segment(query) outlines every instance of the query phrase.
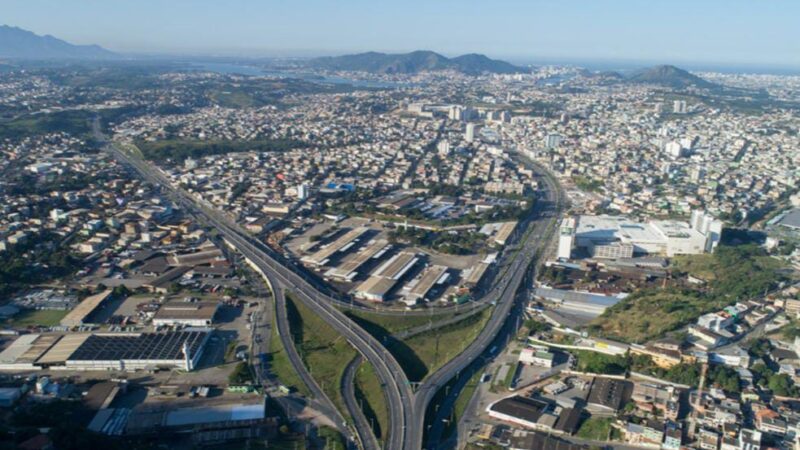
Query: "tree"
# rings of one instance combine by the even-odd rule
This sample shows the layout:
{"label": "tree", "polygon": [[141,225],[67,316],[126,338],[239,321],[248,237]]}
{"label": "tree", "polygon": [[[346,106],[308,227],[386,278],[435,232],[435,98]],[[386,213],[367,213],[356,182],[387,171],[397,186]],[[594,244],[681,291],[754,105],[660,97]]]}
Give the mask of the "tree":
{"label": "tree", "polygon": [[738,393],[741,388],[740,377],[736,371],[726,366],[718,365],[713,368],[709,373],[709,378],[713,384],[727,392]]}
{"label": "tree", "polygon": [[112,291],[112,295],[117,298],[128,297],[126,296],[130,295],[130,290],[124,285],[120,285],[115,287]]}
{"label": "tree", "polygon": [[797,396],[798,392],[791,379],[788,374],[775,374],[770,377],[768,383],[768,388],[771,390],[773,394],[780,396],[790,396],[792,397]]}
{"label": "tree", "polygon": [[766,386],[769,379],[771,377],[774,375],[774,371],[767,367],[762,361],[753,365],[750,370],[753,374],[755,378],[757,383],[762,386]]}
{"label": "tree", "polygon": [[772,344],[770,343],[769,339],[764,338],[760,338],[750,342],[747,349],[748,353],[752,356],[756,358],[762,358],[770,354],[772,348]]}
{"label": "tree", "polygon": [[551,329],[551,327],[548,323],[532,319],[529,319],[524,322],[525,327],[529,329],[531,334],[539,332],[547,331]]}
{"label": "tree", "polygon": [[229,383],[233,385],[238,385],[248,383],[252,381],[251,373],[250,373],[248,365],[244,362],[239,362],[229,376]]}

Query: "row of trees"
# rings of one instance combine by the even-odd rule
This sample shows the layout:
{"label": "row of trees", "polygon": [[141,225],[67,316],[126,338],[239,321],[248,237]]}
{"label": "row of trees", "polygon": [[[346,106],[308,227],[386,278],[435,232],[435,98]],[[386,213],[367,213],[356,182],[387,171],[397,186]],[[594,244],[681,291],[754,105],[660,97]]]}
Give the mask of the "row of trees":
{"label": "row of trees", "polygon": [[141,151],[145,158],[156,161],[163,161],[170,160],[174,162],[181,162],[189,158],[199,158],[207,156],[241,152],[277,152],[286,151],[305,146],[302,142],[290,139],[261,139],[249,141],[233,141],[211,140],[206,141],[196,140],[176,139],[172,140],[163,140],[154,142],[142,141],[137,142],[137,146]]}
{"label": "row of trees", "polygon": [[[651,357],[646,355],[608,355],[596,352],[586,351],[576,351],[576,368],[580,371],[603,374],[616,375],[621,375],[630,371],[641,373],[675,383],[693,386],[697,386],[700,380],[701,368],[699,364],[682,363],[667,369],[659,367],[653,362]],[[723,365],[713,365],[707,373],[708,384],[732,393],[740,393],[741,381],[737,372],[733,369]]]}

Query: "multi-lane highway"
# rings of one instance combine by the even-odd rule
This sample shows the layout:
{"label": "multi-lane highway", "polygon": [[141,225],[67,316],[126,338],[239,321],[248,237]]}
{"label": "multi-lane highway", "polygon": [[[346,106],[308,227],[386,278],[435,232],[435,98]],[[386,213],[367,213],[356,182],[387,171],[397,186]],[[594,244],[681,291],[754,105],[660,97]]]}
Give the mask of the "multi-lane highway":
{"label": "multi-lane highway", "polygon": [[554,226],[562,205],[561,191],[553,178],[540,170],[540,178],[545,185],[543,201],[537,202],[535,213],[537,217],[532,223],[520,250],[510,264],[509,268],[500,282],[501,287],[495,310],[479,336],[460,354],[426,379],[415,395],[414,409],[418,414],[410,439],[411,448],[423,448],[423,436],[425,429],[425,413],[430,403],[438,391],[450,380],[464,370],[486,351],[493,342],[504,325],[514,304],[517,292],[530,266],[536,259],[537,253],[546,242],[532,237],[542,237]]}
{"label": "multi-lane highway", "polygon": [[[165,190],[182,207],[203,218],[203,222],[213,227],[229,244],[235,248],[263,275],[269,274],[272,282],[294,293],[297,299],[316,313],[347,339],[374,368],[387,396],[390,428],[386,447],[392,449],[404,449],[408,442],[406,435],[412,428],[406,425],[413,422],[413,393],[405,373],[397,362],[379,342],[335,307],[332,299],[319,291],[303,277],[275,260],[270,249],[254,239],[245,231],[216,209],[172,185],[169,179],[157,168],[152,167],[144,161],[123,151],[114,144],[105,146],[119,161],[130,166],[145,179]],[[96,136],[100,141],[104,138],[95,125]]]}
{"label": "multi-lane highway", "polygon": [[314,397],[320,401],[322,405],[321,412],[329,417],[334,419],[342,431],[346,430],[346,421],[330,399],[324,392],[308,371],[299,354],[295,346],[290,328],[286,300],[283,289],[279,285],[273,281],[270,284],[275,300],[275,311],[277,332],[282,343],[285,351],[293,367],[300,377],[302,381],[309,389]]}
{"label": "multi-lane highway", "polygon": [[[482,301],[496,304],[491,317],[479,336],[463,352],[425,380],[415,394],[404,372],[393,356],[371,335],[357,325],[336,307],[344,302],[327,294],[328,290],[319,289],[318,283],[298,271],[268,247],[255,239],[219,210],[173,185],[164,173],[134,155],[129,154],[112,144],[106,147],[118,160],[132,167],[144,178],[165,190],[182,207],[198,216],[205,224],[214,228],[225,240],[248,260],[253,267],[269,280],[275,290],[285,289],[295,294],[295,298],[311,309],[347,339],[366,361],[370,362],[384,388],[389,416],[389,429],[385,448],[395,450],[416,450],[423,447],[423,435],[426,410],[438,390],[486,351],[502,328],[513,306],[517,291],[541,245],[540,237],[554,224],[560,210],[559,191],[553,179],[545,174],[541,178],[546,184],[546,201],[537,203],[535,212],[537,217],[529,227],[521,247],[512,259],[504,273]],[[98,140],[103,137],[96,126]],[[359,436],[363,435],[365,430],[359,430]]]}

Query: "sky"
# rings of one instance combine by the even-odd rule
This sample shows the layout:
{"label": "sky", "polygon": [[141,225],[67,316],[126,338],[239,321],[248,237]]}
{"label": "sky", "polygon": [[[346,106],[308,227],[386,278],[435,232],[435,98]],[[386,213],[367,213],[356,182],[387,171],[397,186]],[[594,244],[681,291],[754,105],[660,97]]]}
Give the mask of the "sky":
{"label": "sky", "polygon": [[313,56],[370,51],[402,52],[420,49],[433,50],[449,56],[474,52],[518,62],[554,61],[634,61],[755,66],[800,67],[800,0],[390,0],[1,0],[0,22],[43,34],[50,34],[76,44],[97,44],[115,51],[129,53],[246,56]]}

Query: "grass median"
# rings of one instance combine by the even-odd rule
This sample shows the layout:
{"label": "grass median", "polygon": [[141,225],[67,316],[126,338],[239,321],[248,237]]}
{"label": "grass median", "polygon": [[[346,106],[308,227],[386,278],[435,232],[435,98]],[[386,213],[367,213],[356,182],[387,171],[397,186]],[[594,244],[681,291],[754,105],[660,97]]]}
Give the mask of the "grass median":
{"label": "grass median", "polygon": [[361,403],[363,413],[369,422],[377,439],[384,442],[389,423],[387,402],[381,385],[373,366],[367,361],[361,363],[356,372],[355,379],[355,392],[357,400]]}
{"label": "grass median", "polygon": [[418,327],[425,326],[429,324],[453,318],[457,315],[456,311],[445,313],[441,313],[434,315],[422,315],[418,314],[410,315],[402,315],[398,313],[390,315],[373,313],[355,310],[343,310],[349,317],[357,321],[366,321],[378,326],[390,334],[400,333]]}
{"label": "grass median", "polygon": [[[485,325],[491,315],[492,309],[488,308],[480,312],[464,319],[440,328],[423,332],[405,339],[398,339],[392,336],[393,330],[397,330],[403,327],[412,328],[405,324],[394,323],[391,319],[380,315],[381,321],[373,321],[368,319],[362,314],[348,313],[356,322],[386,346],[402,367],[410,381],[420,381],[463,351],[478,335]],[[394,321],[399,322],[405,318],[395,317]],[[421,320],[418,316],[412,320]]]}
{"label": "grass median", "polygon": [[340,389],[341,380],[348,362],[356,356],[356,352],[345,338],[318,316],[299,302],[295,301],[287,295],[287,310],[292,334],[297,350],[312,376],[322,389],[344,416],[348,416]]}
{"label": "grass median", "polygon": [[306,396],[310,396],[310,391],[295,370],[288,356],[278,333],[276,324],[274,318],[273,320],[269,345],[269,369],[280,381],[284,385],[289,388],[294,389]]}

